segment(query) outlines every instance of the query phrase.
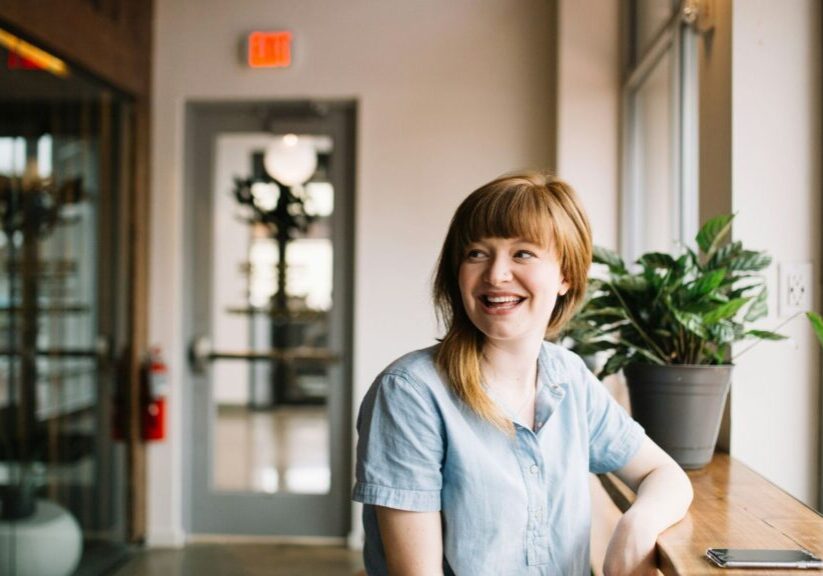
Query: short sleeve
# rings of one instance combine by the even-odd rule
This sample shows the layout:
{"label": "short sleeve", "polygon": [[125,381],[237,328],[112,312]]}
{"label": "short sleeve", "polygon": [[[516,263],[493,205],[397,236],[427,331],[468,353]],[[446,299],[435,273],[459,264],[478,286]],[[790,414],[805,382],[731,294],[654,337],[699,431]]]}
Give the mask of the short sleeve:
{"label": "short sleeve", "polygon": [[585,366],[581,366],[586,381],[588,398],[587,405],[587,413],[589,432],[589,470],[595,473],[604,473],[619,469],[626,465],[639,448],[646,436],[642,427],[630,417],[611,395],[605,387]]}
{"label": "short sleeve", "polygon": [[442,420],[433,399],[427,389],[397,373],[384,373],[374,383],[361,404],[357,425],[358,433],[356,475],[353,499],[358,502],[404,510],[426,512],[441,510],[442,464],[444,453],[444,438]]}

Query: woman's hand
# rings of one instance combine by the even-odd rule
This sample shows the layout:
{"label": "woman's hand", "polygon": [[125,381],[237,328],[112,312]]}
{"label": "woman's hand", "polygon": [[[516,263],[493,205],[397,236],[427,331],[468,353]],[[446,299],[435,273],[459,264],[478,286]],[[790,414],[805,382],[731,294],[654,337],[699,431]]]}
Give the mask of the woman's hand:
{"label": "woman's hand", "polygon": [[684,517],[693,497],[691,482],[681,468],[662,450],[647,437],[638,451],[624,467],[617,471],[618,477],[636,492],[636,500],[620,520],[611,538],[604,563],[604,575],[609,576],[645,576],[656,573],[656,540],[661,532]]}
{"label": "woman's hand", "polygon": [[631,509],[619,521],[611,538],[606,552],[603,570],[604,576],[653,576],[657,575],[655,548],[657,533],[650,522],[644,522],[643,518],[632,514]]}

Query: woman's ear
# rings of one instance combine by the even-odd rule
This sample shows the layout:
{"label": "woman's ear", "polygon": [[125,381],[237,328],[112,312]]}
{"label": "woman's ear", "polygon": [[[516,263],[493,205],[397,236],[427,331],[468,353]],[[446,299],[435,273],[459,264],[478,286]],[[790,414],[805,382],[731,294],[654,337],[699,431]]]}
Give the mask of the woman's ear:
{"label": "woman's ear", "polygon": [[563,280],[559,288],[558,293],[559,296],[563,296],[568,292],[570,288],[570,284],[567,281]]}

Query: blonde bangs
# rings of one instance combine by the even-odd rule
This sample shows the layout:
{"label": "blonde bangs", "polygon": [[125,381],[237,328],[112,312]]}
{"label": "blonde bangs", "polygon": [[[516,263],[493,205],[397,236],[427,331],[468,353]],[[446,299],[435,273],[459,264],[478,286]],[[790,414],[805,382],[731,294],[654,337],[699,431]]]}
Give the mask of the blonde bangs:
{"label": "blonde bangs", "polygon": [[459,230],[457,241],[461,249],[465,249],[468,245],[486,238],[520,238],[547,249],[554,241],[554,229],[551,214],[546,210],[546,200],[535,193],[534,185],[526,179],[513,186],[508,182],[505,195],[497,188],[504,188],[502,183],[498,186],[490,185],[477,195],[476,201],[469,204],[465,213],[460,215],[460,221],[465,224]]}

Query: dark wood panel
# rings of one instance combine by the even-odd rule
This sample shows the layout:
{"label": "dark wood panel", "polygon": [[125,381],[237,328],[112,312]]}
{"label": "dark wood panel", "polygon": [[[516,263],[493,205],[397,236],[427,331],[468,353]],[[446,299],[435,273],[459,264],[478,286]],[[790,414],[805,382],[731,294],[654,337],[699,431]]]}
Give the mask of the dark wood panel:
{"label": "dark wood panel", "polygon": [[149,164],[150,124],[148,99],[139,98],[135,107],[135,133],[134,192],[130,206],[129,234],[132,248],[131,259],[131,341],[133,345],[130,350],[129,367],[131,422],[129,433],[129,477],[128,500],[130,504],[129,535],[131,541],[138,542],[144,540],[147,526],[146,510],[147,506],[146,482],[147,478],[145,445],[140,438],[140,367],[144,353],[148,348],[148,265],[149,235]]}
{"label": "dark wood panel", "polygon": [[151,0],[4,0],[0,4],[0,26],[7,26],[27,39],[73,64],[78,65],[122,90],[133,95],[149,95],[151,79],[151,33],[153,4]]}

